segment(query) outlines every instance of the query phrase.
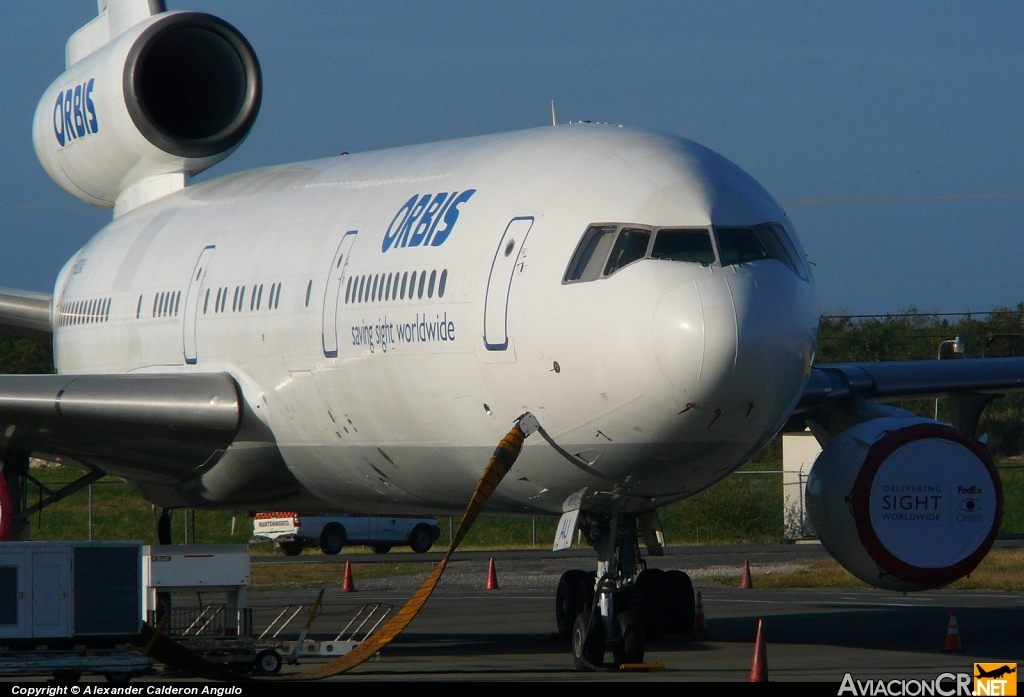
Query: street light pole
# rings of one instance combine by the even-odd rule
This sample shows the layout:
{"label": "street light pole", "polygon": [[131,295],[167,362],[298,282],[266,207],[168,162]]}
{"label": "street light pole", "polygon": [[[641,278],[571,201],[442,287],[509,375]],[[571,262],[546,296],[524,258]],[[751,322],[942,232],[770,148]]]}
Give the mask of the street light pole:
{"label": "street light pole", "polygon": [[[955,339],[942,341],[938,347],[937,360],[942,360],[942,347],[948,344],[952,346],[953,353],[956,354],[963,355],[964,351],[964,344],[961,335],[958,334]],[[934,418],[938,421],[939,402],[939,398],[935,398],[935,413]]]}

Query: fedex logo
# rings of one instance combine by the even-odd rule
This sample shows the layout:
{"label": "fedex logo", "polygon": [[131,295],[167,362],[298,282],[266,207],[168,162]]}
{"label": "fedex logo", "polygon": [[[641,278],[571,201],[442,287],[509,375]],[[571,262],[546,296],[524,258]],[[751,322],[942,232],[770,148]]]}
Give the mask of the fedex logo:
{"label": "fedex logo", "polygon": [[98,120],[95,106],[92,97],[95,85],[95,77],[85,82],[58,94],[55,103],[53,114],[53,123],[56,139],[61,147],[74,140],[99,131]]}
{"label": "fedex logo", "polygon": [[436,194],[414,195],[400,208],[386,231],[382,245],[382,253],[398,247],[439,246],[444,243],[450,234],[459,216],[459,205],[466,203],[476,192],[475,188],[459,192],[444,192]]}

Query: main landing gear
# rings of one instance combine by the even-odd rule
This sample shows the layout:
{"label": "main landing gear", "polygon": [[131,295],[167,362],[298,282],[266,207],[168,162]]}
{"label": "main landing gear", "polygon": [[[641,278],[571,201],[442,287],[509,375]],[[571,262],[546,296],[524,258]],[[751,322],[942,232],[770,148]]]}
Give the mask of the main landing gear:
{"label": "main landing gear", "polygon": [[694,593],[690,578],[683,571],[648,568],[641,557],[637,536],[637,517],[617,512],[609,516],[580,514],[580,527],[587,541],[599,555],[597,573],[571,569],[561,576],[556,594],[556,624],[559,635],[571,639],[574,663],[578,670],[595,670],[603,666],[606,652],[610,648],[613,666],[643,662],[646,638],[692,632],[694,620]]}

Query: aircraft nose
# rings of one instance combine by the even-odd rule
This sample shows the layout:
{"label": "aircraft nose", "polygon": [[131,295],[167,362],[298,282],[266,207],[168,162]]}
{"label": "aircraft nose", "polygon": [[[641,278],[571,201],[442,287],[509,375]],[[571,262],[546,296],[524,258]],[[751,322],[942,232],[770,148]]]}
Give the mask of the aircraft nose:
{"label": "aircraft nose", "polygon": [[654,324],[655,351],[661,370],[675,387],[695,397],[702,383],[716,382],[725,373],[731,372],[735,365],[737,346],[736,318],[727,280],[722,276],[711,276],[680,285],[663,295],[655,311]]}
{"label": "aircraft nose", "polygon": [[802,280],[774,277],[778,270],[772,268],[767,276],[727,271],[680,285],[662,296],[654,315],[655,351],[661,370],[672,385],[685,393],[685,399],[697,402],[713,393],[718,399],[773,407],[771,411],[782,411],[795,396],[812,357],[814,346],[814,310],[810,295],[798,286]]}

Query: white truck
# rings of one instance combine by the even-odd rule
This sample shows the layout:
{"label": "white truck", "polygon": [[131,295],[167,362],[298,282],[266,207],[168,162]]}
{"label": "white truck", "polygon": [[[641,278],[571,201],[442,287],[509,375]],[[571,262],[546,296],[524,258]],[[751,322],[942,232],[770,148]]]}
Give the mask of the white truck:
{"label": "white truck", "polygon": [[379,516],[327,513],[269,512],[255,514],[253,523],[255,540],[273,540],[287,556],[299,555],[306,545],[318,545],[325,554],[336,555],[348,544],[368,545],[376,554],[385,554],[394,546],[408,544],[415,553],[426,553],[441,534],[437,519],[403,515]]}

